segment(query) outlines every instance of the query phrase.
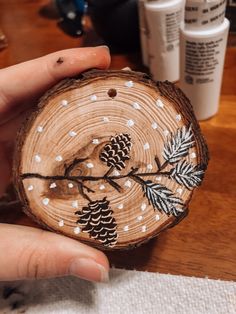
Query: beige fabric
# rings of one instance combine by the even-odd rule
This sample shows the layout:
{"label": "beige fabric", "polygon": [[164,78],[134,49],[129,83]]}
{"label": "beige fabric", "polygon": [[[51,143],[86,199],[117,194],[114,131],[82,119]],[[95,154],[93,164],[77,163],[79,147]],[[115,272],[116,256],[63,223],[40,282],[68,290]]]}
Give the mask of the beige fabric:
{"label": "beige fabric", "polygon": [[[214,314],[236,314],[236,283],[216,280],[202,279],[153,273],[118,270],[111,270],[111,280],[109,284],[94,284],[74,278],[61,278],[31,282],[1,283],[1,296],[3,291],[6,299],[0,298],[0,313],[21,313],[24,309],[26,314],[65,314],[69,313],[84,314],[133,314],[147,314],[179,314],[203,314],[207,313]],[[14,312],[10,310],[14,306],[19,308]],[[14,286],[16,289],[15,293],[10,293]],[[7,297],[7,292],[12,295]]]}

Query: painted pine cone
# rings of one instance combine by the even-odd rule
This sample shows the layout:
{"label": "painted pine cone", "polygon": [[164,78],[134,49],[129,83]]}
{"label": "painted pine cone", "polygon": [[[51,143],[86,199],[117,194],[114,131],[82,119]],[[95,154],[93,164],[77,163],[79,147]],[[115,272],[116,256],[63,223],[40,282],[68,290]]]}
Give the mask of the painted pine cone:
{"label": "painted pine cone", "polygon": [[104,246],[111,247],[115,245],[117,241],[117,232],[116,234],[117,225],[114,217],[113,216],[113,212],[109,205],[109,200],[108,202],[105,197],[104,199],[90,202],[88,205],[82,208],[82,211],[77,211],[76,213],[79,217],[78,222],[82,227],[83,232],[88,232],[91,238],[99,240]]}
{"label": "painted pine cone", "polygon": [[126,133],[123,133],[110,138],[110,143],[106,144],[103,150],[100,155],[100,160],[106,163],[108,167],[114,167],[118,170],[120,170],[125,167],[125,161],[129,159],[130,159],[129,152],[130,154],[131,144],[131,139],[130,135]]}

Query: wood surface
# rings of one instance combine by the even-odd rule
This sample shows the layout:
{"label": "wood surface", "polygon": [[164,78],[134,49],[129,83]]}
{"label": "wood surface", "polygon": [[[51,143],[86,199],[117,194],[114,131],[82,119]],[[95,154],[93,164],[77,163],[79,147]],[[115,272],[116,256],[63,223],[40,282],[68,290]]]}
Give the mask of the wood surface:
{"label": "wood surface", "polygon": [[[236,280],[236,265],[235,261],[236,251],[235,231],[236,219],[236,194],[235,190],[236,172],[236,165],[235,161],[236,147],[235,143],[236,135],[236,47],[230,45],[227,49],[219,114],[207,121],[201,122],[201,126],[209,147],[211,159],[203,185],[194,194],[191,204],[191,210],[189,216],[176,227],[167,231],[148,243],[131,252],[113,252],[108,254],[112,265],[117,267],[183,275],[229,280]],[[39,15],[39,10],[48,1],[24,0],[20,1],[14,0],[8,1],[0,0],[0,24],[8,39],[9,47],[0,53],[0,67],[4,67],[61,49],[87,45],[93,45],[103,43],[94,34],[88,25],[88,33],[81,39],[72,39],[62,33],[58,28],[55,20],[48,20]],[[128,66],[135,70],[143,70],[140,55],[136,53],[132,54],[113,54],[111,68],[118,69]],[[9,210],[3,206],[0,211],[2,222],[16,223],[37,226],[32,221],[23,215],[19,207],[15,207],[15,211]]]}

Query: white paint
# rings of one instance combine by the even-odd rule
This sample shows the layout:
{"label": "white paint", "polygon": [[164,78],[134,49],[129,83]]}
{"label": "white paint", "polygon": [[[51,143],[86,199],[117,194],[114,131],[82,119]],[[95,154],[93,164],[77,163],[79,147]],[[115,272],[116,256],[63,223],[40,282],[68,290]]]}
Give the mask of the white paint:
{"label": "white paint", "polygon": [[62,156],[61,155],[57,155],[59,156],[56,156],[55,160],[59,162],[63,160]]}
{"label": "white paint", "polygon": [[129,180],[127,180],[124,185],[125,187],[130,188],[132,186],[132,182]]}
{"label": "white paint", "polygon": [[195,159],[196,157],[196,153],[194,152],[192,153],[191,153],[190,157],[191,159]]}
{"label": "white paint", "polygon": [[81,228],[79,227],[75,227],[74,229],[74,233],[77,234],[79,234],[81,232]]}
{"label": "white paint", "polygon": [[92,95],[90,98],[91,101],[96,101],[97,100],[97,96],[96,95]]}
{"label": "white paint", "polygon": [[125,86],[129,88],[132,88],[134,85],[133,81],[127,81],[126,83],[125,81]]}
{"label": "white paint", "polygon": [[117,170],[114,170],[113,173],[114,176],[119,176],[120,174],[121,173]]}
{"label": "white paint", "polygon": [[135,101],[132,105],[133,108],[137,110],[141,110],[141,106],[136,102]]}
{"label": "white paint", "polygon": [[125,225],[123,229],[126,233],[129,229],[129,226],[127,225],[126,226]]}
{"label": "white paint", "polygon": [[155,216],[155,220],[158,221],[160,220],[160,216],[158,214]]}
{"label": "white paint", "polygon": [[91,163],[88,163],[86,164],[87,168],[91,169],[92,168],[94,167],[93,163],[89,162]]}
{"label": "white paint", "polygon": [[164,130],[163,132],[164,136],[167,136],[171,133],[167,130]]}
{"label": "white paint", "polygon": [[134,121],[131,119],[127,121],[127,126],[130,127],[134,126],[135,122],[134,124]]}
{"label": "white paint", "polygon": [[74,186],[73,183],[68,183],[68,187],[71,188],[75,187]]}
{"label": "white paint", "polygon": [[182,118],[180,114],[177,114],[176,117],[176,121],[181,121]]}
{"label": "white paint", "polygon": [[153,165],[152,164],[148,164],[147,166],[147,170],[152,170],[153,169]]}
{"label": "white paint", "polygon": [[145,211],[147,207],[146,203],[142,203],[141,206],[141,210],[144,211]]}
{"label": "white paint", "polygon": [[74,131],[70,131],[69,134],[69,136],[74,137],[78,134]]}
{"label": "white paint", "polygon": [[143,150],[147,150],[151,148],[150,147],[149,143],[145,143],[143,147],[145,149]]}
{"label": "white paint", "polygon": [[158,178],[157,176],[155,180],[160,182],[162,180],[161,176],[158,176]]}
{"label": "white paint", "polygon": [[164,107],[164,104],[159,98],[156,102],[157,107],[162,108]]}
{"label": "white paint", "polygon": [[27,189],[28,191],[32,191],[34,189],[33,185],[29,185]]}
{"label": "white paint", "polygon": [[64,220],[60,220],[58,223],[59,227],[63,227],[64,225]]}
{"label": "white paint", "polygon": [[120,204],[116,207],[119,209],[123,209],[124,207],[124,205],[122,204]]}
{"label": "white paint", "polygon": [[105,185],[103,184],[102,183],[99,187],[100,190],[104,190],[105,189]]}
{"label": "white paint", "polygon": [[37,132],[42,133],[43,131],[43,127],[42,126],[38,126],[37,128]]}
{"label": "white paint", "polygon": [[142,221],[143,220],[143,216],[138,216],[137,219],[138,221]]}
{"label": "white paint", "polygon": [[42,162],[41,161],[41,158],[38,154],[34,156],[35,161],[38,163]]}
{"label": "white paint", "polygon": [[103,121],[104,123],[108,123],[110,121],[108,117],[103,117]]}
{"label": "white paint", "polygon": [[155,122],[153,122],[152,125],[151,125],[154,130],[158,128],[158,124]]}
{"label": "white paint", "polygon": [[78,201],[77,200],[75,201],[72,202],[72,207],[78,209]]}
{"label": "white paint", "polygon": [[48,205],[50,200],[48,199],[50,198],[44,198],[42,201],[42,202],[46,207]]}
{"label": "white paint", "polygon": [[183,189],[181,188],[179,188],[175,191],[180,195],[182,195],[183,191]]}
{"label": "white paint", "polygon": [[60,106],[66,107],[68,105],[68,101],[64,99],[65,100],[62,100],[60,104],[62,105]]}
{"label": "white paint", "polygon": [[49,187],[50,187],[50,189],[56,188],[56,186],[57,186],[55,182],[54,182],[52,183],[51,183]]}
{"label": "white paint", "polygon": [[91,143],[96,145],[100,143],[98,139],[94,139],[91,141],[93,142]]}
{"label": "white paint", "polygon": [[143,227],[142,225],[142,229],[141,227],[142,232],[146,232],[147,228],[145,225]]}

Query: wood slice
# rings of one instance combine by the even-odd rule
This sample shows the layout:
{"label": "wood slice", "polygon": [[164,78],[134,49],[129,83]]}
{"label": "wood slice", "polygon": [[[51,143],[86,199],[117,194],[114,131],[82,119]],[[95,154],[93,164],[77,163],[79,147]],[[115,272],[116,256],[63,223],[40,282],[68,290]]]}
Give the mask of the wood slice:
{"label": "wood slice", "polygon": [[14,172],[16,186],[26,212],[39,223],[47,228],[74,238],[102,249],[121,249],[137,246],[160,233],[164,229],[174,225],[186,216],[193,190],[201,184],[208,161],[207,147],[189,101],[179,89],[169,82],[155,84],[146,74],[129,71],[102,71],[92,70],[72,79],[66,79],[45,94],[39,104],[37,111],[30,116],[19,133],[16,149]]}

